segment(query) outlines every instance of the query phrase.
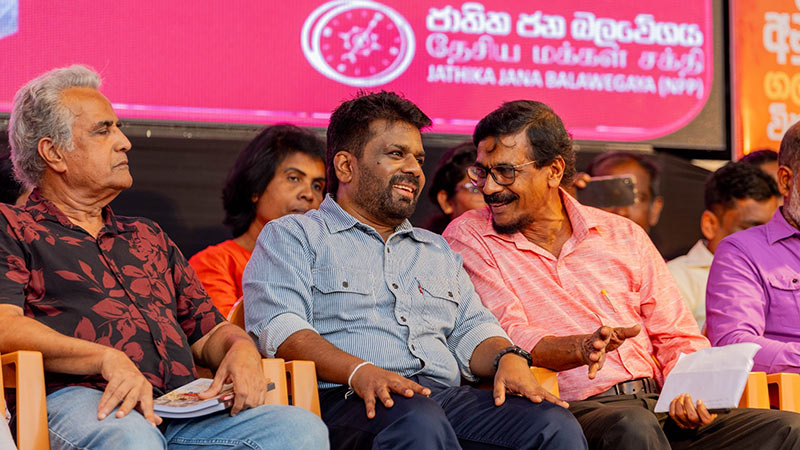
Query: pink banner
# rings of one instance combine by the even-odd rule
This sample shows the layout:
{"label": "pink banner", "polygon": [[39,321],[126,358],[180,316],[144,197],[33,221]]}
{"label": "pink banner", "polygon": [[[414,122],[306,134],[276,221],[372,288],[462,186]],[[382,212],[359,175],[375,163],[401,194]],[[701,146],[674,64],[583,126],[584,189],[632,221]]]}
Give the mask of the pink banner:
{"label": "pink banner", "polygon": [[566,0],[560,2],[335,0],[326,2],[309,0],[229,2],[198,0],[187,2],[128,0],[110,2],[26,0],[11,14],[0,14],[0,53],[6,63],[0,77],[0,111],[9,111],[14,92],[29,78],[54,67],[78,63],[91,65],[104,76],[104,90],[121,117],[214,122],[270,123],[287,121],[302,125],[325,126],[331,109],[361,89],[401,91],[434,119],[433,132],[471,133],[477,120],[504,101],[525,98],[547,102],[560,114],[576,139],[635,141],[660,137],[683,127],[699,113],[711,92],[713,44],[711,0],[681,2],[681,6],[654,0],[634,2]]}

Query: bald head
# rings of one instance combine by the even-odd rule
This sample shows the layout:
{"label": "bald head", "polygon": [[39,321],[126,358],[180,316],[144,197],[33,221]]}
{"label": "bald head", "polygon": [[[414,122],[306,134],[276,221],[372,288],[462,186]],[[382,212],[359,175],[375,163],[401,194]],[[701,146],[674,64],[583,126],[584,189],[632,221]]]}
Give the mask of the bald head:
{"label": "bald head", "polygon": [[778,157],[778,162],[779,166],[787,166],[796,172],[798,168],[798,162],[800,162],[800,122],[797,122],[787,130],[781,142]]}

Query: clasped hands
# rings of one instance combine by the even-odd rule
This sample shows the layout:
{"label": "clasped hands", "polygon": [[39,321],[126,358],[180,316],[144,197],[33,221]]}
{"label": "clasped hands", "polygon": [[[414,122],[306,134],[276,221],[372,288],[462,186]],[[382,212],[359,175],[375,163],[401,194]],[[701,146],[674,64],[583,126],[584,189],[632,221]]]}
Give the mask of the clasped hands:
{"label": "clasped hands", "polygon": [[[639,324],[629,327],[613,327],[603,326],[584,339],[581,346],[581,357],[588,366],[588,378],[594,379],[597,373],[603,366],[607,353],[616,350],[626,339],[634,337],[642,330]],[[671,400],[669,415],[678,426],[685,429],[693,429],[713,422],[718,414],[710,414],[701,399],[694,404],[689,394],[682,394]]]}

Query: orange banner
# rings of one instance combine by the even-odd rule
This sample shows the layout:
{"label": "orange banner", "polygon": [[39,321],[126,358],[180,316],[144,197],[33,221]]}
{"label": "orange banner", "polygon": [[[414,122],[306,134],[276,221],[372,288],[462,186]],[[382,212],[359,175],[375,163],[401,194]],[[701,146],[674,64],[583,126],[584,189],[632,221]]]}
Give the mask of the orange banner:
{"label": "orange banner", "polygon": [[800,0],[731,0],[731,34],[732,56],[731,71],[733,87],[734,160],[753,151],[766,148],[777,150],[781,139],[787,128],[800,119]]}

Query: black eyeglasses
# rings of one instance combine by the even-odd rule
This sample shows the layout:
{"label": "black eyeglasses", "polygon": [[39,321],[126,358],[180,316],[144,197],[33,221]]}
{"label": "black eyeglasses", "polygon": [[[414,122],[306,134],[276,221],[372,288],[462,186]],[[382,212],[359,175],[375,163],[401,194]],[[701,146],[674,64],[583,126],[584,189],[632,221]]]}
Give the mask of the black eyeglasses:
{"label": "black eyeglasses", "polygon": [[485,186],[488,174],[490,175],[497,185],[503,186],[507,186],[514,183],[516,174],[520,168],[534,163],[536,161],[528,161],[528,162],[516,165],[511,165],[503,164],[488,168],[476,165],[471,166],[467,170],[468,178],[477,186],[481,188]]}

